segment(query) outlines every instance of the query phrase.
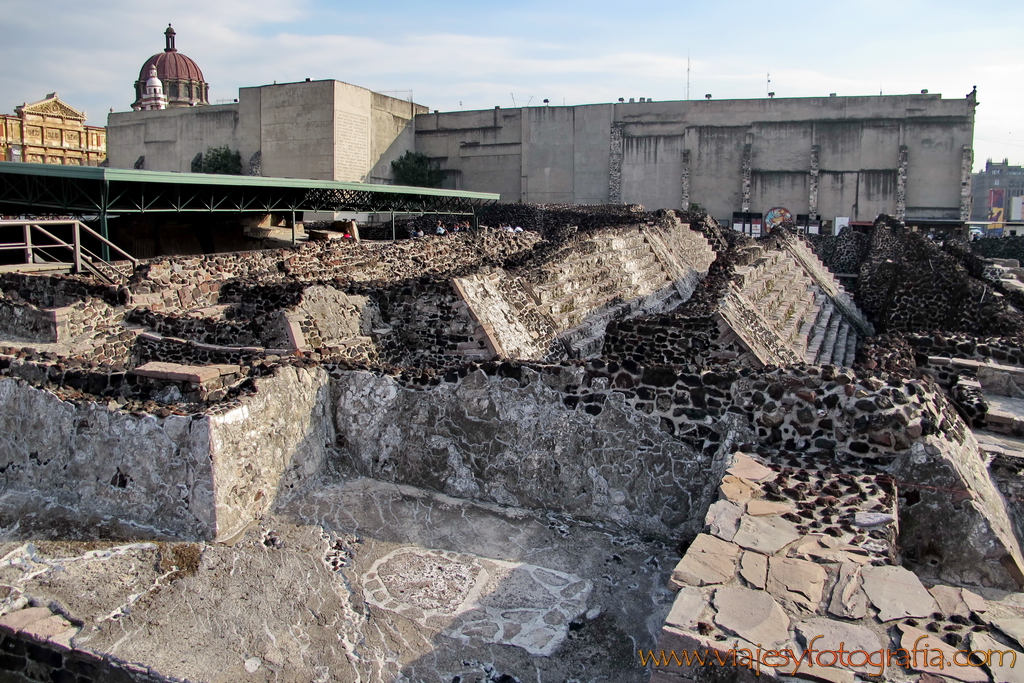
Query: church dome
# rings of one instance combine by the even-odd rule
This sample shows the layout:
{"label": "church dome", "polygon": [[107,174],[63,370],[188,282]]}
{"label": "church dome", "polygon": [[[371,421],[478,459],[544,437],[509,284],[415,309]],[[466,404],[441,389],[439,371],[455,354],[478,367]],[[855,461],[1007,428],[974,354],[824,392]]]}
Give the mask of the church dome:
{"label": "church dome", "polygon": [[162,53],[155,54],[144,63],[140,71],[139,77],[135,84],[136,98],[133,109],[137,107],[145,93],[145,89],[151,67],[155,67],[158,77],[162,83],[169,107],[191,106],[208,104],[208,87],[201,70],[194,60],[176,50],[175,45],[175,32],[169,24],[165,34],[166,47]]}

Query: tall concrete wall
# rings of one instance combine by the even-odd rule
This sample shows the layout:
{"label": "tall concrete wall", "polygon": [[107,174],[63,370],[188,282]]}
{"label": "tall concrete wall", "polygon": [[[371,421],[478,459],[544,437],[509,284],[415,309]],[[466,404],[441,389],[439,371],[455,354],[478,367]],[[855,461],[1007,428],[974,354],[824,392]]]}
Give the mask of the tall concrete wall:
{"label": "tall concrete wall", "polygon": [[138,158],[145,157],[145,170],[177,172],[190,172],[192,159],[198,154],[205,154],[207,148],[226,145],[232,149],[239,149],[242,145],[242,129],[238,103],[209,106],[108,114],[108,162],[110,167],[133,169]]}
{"label": "tall concrete wall", "polygon": [[[689,179],[689,202],[698,204],[718,219],[731,219],[732,212],[743,210],[744,154],[749,152],[749,210],[764,213],[780,205],[795,214],[816,213],[828,220],[845,215],[854,220],[873,220],[878,213],[898,214],[900,149],[904,146],[908,155],[905,203],[907,220],[958,220],[961,200],[961,164],[965,147],[972,146],[975,99],[949,99],[928,95],[705,101],[647,102],[441,113],[416,117],[416,149],[439,161],[454,188],[501,193],[502,201],[598,203],[617,201],[643,204],[647,209],[680,208],[684,194],[684,177]],[[812,154],[819,149],[820,188],[812,201]],[[612,127],[622,129],[622,158],[612,152]],[[621,198],[610,195],[610,178],[621,173]]]}
{"label": "tall concrete wall", "polygon": [[242,172],[268,176],[367,182],[390,182],[390,162],[413,148],[413,116],[427,112],[425,107],[339,81],[323,80],[240,88],[238,101],[232,104],[110,114],[108,118],[108,144],[111,168],[133,168],[138,158],[144,156],[146,170],[190,172],[193,158],[208,148],[226,145],[242,155]]}

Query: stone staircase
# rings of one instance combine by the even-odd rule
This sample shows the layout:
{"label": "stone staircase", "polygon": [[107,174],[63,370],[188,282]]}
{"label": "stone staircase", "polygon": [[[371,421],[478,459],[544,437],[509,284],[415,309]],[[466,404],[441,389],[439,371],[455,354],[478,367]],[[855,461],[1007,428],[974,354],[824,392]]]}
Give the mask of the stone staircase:
{"label": "stone staircase", "polygon": [[489,345],[499,357],[556,360],[567,357],[590,357],[600,353],[607,323],[612,320],[665,311],[687,299],[698,281],[706,274],[713,252],[704,237],[680,224],[674,236],[682,246],[671,243],[646,225],[594,234],[568,253],[521,277],[513,277],[503,272],[454,279],[453,283],[479,325],[489,336]]}
{"label": "stone staircase", "polygon": [[845,291],[822,264],[807,263],[812,256],[787,248],[780,250],[768,250],[750,264],[735,268],[734,287],[726,297],[741,299],[722,310],[731,325],[750,324],[732,313],[741,309],[756,310],[764,323],[764,329],[757,330],[759,337],[771,337],[758,339],[759,350],[751,348],[763,363],[789,362],[791,353],[808,364],[850,366],[854,361],[858,342],[866,323]]}

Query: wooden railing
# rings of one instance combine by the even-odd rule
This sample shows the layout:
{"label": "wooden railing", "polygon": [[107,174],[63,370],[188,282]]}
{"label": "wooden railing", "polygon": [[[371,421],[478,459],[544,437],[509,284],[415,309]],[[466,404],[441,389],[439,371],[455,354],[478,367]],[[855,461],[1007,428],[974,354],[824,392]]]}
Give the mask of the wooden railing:
{"label": "wooden railing", "polygon": [[[134,266],[138,264],[138,260],[109,240],[79,221],[75,220],[36,220],[30,221],[8,220],[0,220],[0,230],[21,228],[22,242],[0,243],[0,251],[23,251],[26,264],[65,264],[75,273],[87,272],[111,284],[116,284],[116,273],[112,275],[111,269],[103,268],[109,263],[83,245],[83,236],[100,242],[101,250],[117,254]],[[71,242],[67,241],[53,234],[52,229],[71,227]],[[69,262],[54,255],[53,250],[71,257]]]}

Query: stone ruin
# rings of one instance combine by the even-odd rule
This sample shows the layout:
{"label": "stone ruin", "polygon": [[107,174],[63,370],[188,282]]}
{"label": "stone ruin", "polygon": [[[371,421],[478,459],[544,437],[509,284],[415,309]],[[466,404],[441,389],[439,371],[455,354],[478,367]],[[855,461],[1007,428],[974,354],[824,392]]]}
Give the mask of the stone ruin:
{"label": "stone ruin", "polygon": [[[292,249],[147,259],[134,269],[117,265],[113,287],[74,275],[0,274],[0,679],[16,681],[438,681],[444,682],[813,680],[1016,681],[1024,674],[986,652],[1024,653],[1024,484],[1024,374],[1021,240],[933,243],[883,216],[870,231],[803,237],[780,231],[756,240],[722,229],[702,214],[617,207],[498,205],[481,222],[522,226],[521,234],[489,229],[416,239],[310,242]],[[841,645],[869,653],[928,646],[949,660],[803,663],[810,649],[836,651]],[[787,649],[795,658],[754,669],[749,653]],[[952,664],[958,650],[973,650],[976,666]]]}

